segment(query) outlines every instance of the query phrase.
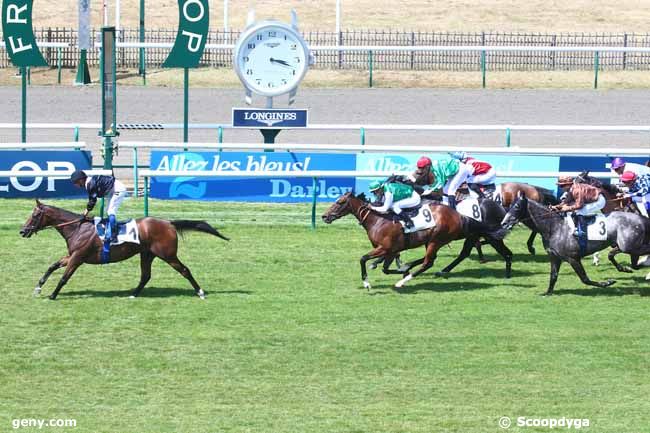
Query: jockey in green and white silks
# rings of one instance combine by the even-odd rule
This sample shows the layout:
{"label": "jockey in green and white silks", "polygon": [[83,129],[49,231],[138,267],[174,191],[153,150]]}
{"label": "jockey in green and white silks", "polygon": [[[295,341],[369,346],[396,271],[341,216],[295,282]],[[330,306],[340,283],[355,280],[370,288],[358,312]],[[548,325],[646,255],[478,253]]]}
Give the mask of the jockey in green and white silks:
{"label": "jockey in green and white silks", "polygon": [[397,182],[388,182],[384,183],[379,181],[372,181],[369,186],[369,190],[377,196],[378,201],[383,201],[382,206],[370,206],[370,208],[380,213],[386,213],[391,210],[405,221],[406,227],[412,227],[414,222],[406,215],[402,215],[402,210],[419,206],[421,199],[419,194],[409,185]]}
{"label": "jockey in green and white silks", "polygon": [[433,191],[437,190],[442,188],[443,196],[443,201],[454,209],[456,204],[455,195],[458,189],[468,178],[472,173],[471,169],[457,159],[444,159],[432,161],[427,157],[423,157],[418,160],[417,165],[418,169],[424,169],[428,166],[433,176],[433,183],[428,187]]}

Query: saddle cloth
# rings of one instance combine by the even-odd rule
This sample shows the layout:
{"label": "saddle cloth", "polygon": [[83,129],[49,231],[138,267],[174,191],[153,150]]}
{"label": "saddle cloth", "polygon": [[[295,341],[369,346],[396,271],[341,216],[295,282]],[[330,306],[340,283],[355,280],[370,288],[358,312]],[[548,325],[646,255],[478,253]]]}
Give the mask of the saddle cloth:
{"label": "saddle cloth", "polygon": [[[111,245],[119,245],[125,243],[129,243],[140,244],[139,233],[137,224],[135,220],[133,219],[125,222],[117,222],[118,233],[117,242],[112,242]],[[106,227],[108,224],[108,219],[101,219],[96,217],[94,220],[95,227],[97,235],[103,240],[106,232]]]}
{"label": "saddle cloth", "polygon": [[[482,191],[485,198],[490,199],[496,202],[501,205],[502,203],[502,193],[501,184],[499,184],[494,186],[494,189],[486,188]],[[477,199],[480,196],[476,192],[470,189],[469,192],[469,197]]]}
{"label": "saddle cloth", "polygon": [[456,210],[461,214],[468,217],[478,221],[482,221],[482,214],[479,201],[475,198],[467,198],[456,204]]}
{"label": "saddle cloth", "polygon": [[[587,239],[595,241],[603,241],[607,240],[607,226],[606,222],[607,218],[604,214],[598,214],[591,217],[587,217],[588,226],[587,229]],[[576,225],[573,218],[571,214],[567,214],[565,218],[572,230],[576,230]]]}
{"label": "saddle cloth", "polygon": [[414,227],[410,228],[405,228],[405,222],[400,219],[399,222],[400,222],[405,233],[411,233],[435,227],[435,221],[432,213],[430,208],[428,204],[424,204],[419,207],[411,209],[404,210],[414,223]]}

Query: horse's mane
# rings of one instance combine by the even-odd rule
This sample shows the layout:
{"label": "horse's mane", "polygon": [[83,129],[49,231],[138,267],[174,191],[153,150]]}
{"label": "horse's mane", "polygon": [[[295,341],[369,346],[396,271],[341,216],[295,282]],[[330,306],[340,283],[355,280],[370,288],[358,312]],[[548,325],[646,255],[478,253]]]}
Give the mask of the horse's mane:
{"label": "horse's mane", "polygon": [[544,217],[545,219],[556,218],[563,218],[562,214],[557,212],[551,211],[548,207],[541,203],[539,203],[533,200],[527,200],[530,206],[539,211],[545,211],[545,215]]}
{"label": "horse's mane", "polygon": [[49,205],[42,204],[42,207],[46,209],[51,209],[56,211],[65,218],[73,219],[77,219],[82,217],[82,215],[64,209]]}

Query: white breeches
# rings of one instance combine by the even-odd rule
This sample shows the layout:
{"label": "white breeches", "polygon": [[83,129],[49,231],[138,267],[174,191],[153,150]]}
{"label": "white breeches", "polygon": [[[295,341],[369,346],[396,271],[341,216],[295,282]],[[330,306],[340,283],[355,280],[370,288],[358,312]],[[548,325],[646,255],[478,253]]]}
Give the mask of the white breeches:
{"label": "white breeches", "polygon": [[120,182],[116,180],[113,189],[107,193],[106,198],[108,201],[107,211],[107,215],[116,215],[119,208],[121,204],[126,197],[127,193],[126,187]]}
{"label": "white breeches", "polygon": [[597,214],[601,209],[605,207],[606,203],[605,197],[601,194],[596,202],[585,204],[582,208],[575,211],[577,215],[589,216]]}
{"label": "white breeches", "polygon": [[421,201],[421,197],[417,192],[413,191],[411,197],[398,201],[393,204],[392,209],[395,214],[400,214],[402,211],[402,209],[412,208],[418,206]]}
{"label": "white breeches", "polygon": [[647,195],[639,197],[635,196],[636,197],[631,197],[632,201],[636,203],[636,205],[640,212],[642,216],[648,217],[648,213],[646,207],[646,203],[650,203],[650,194],[647,194]]}
{"label": "white breeches", "polygon": [[467,179],[467,183],[472,184],[487,185],[494,184],[496,180],[496,170],[492,167],[487,173],[476,175],[469,176]]}
{"label": "white breeches", "polygon": [[465,164],[459,163],[459,169],[455,176],[448,181],[443,188],[443,193],[447,195],[455,195],[458,189],[468,178],[471,175],[472,169]]}

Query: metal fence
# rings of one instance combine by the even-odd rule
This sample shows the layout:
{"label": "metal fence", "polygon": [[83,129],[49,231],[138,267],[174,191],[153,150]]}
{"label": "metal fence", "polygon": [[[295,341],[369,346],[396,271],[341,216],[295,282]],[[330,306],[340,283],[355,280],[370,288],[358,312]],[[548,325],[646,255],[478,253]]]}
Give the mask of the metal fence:
{"label": "metal fence", "polygon": [[[650,34],[620,33],[564,33],[560,34],[540,33],[478,32],[473,33],[406,31],[396,30],[349,30],[340,32],[308,31],[303,34],[310,45],[333,45],[422,46],[432,45],[549,46],[587,46],[592,45],[620,47],[650,47]],[[487,52],[486,65],[488,71],[511,71],[594,70],[594,58],[591,52],[544,52]],[[374,68],[388,70],[425,70],[478,71],[481,67],[481,52],[395,52],[375,51],[374,56]],[[364,70],[368,68],[368,54],[364,52],[342,52],[332,51],[318,51],[315,67],[321,69],[335,69]],[[650,70],[650,53],[615,53],[609,52],[600,54],[599,66],[601,70]],[[52,42],[68,42],[72,47],[63,50],[63,67],[75,68],[78,60],[77,31],[70,28],[48,28],[35,31],[38,40]],[[202,66],[219,67],[232,67],[232,54],[230,49],[206,51],[202,59]],[[135,48],[119,48],[118,53],[118,68],[137,68],[139,64],[139,50]],[[177,30],[147,30],[145,38],[147,42],[174,43]],[[233,44],[239,36],[240,31],[210,31],[208,43],[219,44]],[[159,68],[169,51],[160,47],[146,50],[146,62],[148,67]],[[122,29],[119,34],[119,42],[139,42],[139,33],[137,29]],[[92,49],[88,54],[89,66],[99,66],[99,49]],[[57,54],[55,49],[44,49],[43,54],[51,64],[55,64]],[[6,52],[0,50],[0,67],[10,66]]]}

